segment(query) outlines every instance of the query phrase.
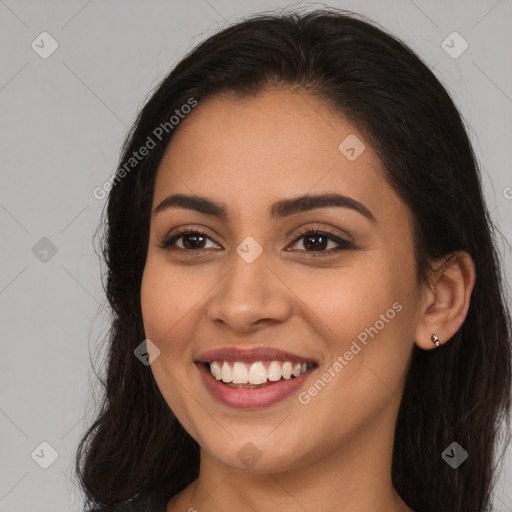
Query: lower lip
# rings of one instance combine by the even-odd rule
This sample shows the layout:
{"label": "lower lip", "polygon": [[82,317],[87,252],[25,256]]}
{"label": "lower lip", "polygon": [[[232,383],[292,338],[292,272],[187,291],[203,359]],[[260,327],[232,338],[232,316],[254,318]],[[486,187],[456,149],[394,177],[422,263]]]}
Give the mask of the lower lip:
{"label": "lower lip", "polygon": [[281,401],[298,391],[314,368],[309,369],[306,373],[298,377],[287,380],[281,380],[275,383],[259,388],[247,388],[243,389],[230,387],[219,381],[212,376],[208,367],[202,363],[197,363],[196,365],[202,377],[204,383],[211,395],[219,401],[231,407],[244,408],[256,408],[269,406]]}

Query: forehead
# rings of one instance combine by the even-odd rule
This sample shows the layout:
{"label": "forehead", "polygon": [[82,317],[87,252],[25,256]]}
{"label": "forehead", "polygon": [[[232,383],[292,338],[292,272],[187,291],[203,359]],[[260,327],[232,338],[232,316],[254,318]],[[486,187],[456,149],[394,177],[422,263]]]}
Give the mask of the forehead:
{"label": "forehead", "polygon": [[339,113],[332,110],[326,102],[308,93],[284,89],[266,91],[255,96],[241,97],[228,92],[202,101],[178,126],[164,155],[156,176],[154,205],[173,192],[217,197],[238,210],[250,203],[255,208],[274,200],[311,193],[340,192],[366,203],[385,204],[385,199],[397,201],[383,178],[381,162],[360,131]]}

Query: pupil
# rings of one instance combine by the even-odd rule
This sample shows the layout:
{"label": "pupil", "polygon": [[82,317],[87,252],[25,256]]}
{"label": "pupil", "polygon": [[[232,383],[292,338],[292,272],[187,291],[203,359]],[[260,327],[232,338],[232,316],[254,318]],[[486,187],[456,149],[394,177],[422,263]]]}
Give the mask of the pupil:
{"label": "pupil", "polygon": [[[326,243],[327,241],[325,237],[321,236],[309,236],[305,238],[305,245],[306,249],[311,248],[315,250],[321,249],[325,249],[326,247]],[[308,241],[313,241],[310,243],[306,242]]]}
{"label": "pupil", "polygon": [[[205,245],[204,244],[204,237],[200,235],[185,235],[183,239],[183,246],[189,249],[193,249],[193,250],[202,248],[201,244]],[[197,246],[201,245],[200,247]]]}

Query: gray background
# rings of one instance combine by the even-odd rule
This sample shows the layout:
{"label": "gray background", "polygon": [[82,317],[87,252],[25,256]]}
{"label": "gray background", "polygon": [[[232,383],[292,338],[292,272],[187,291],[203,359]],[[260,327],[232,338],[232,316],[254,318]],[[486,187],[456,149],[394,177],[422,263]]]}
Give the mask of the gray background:
{"label": "gray background", "polygon": [[[105,201],[93,198],[92,189],[102,185],[117,167],[120,144],[139,107],[150,91],[189,48],[242,15],[289,4],[274,0],[258,2],[225,0],[157,1],[34,1],[0,0],[0,33],[2,52],[0,83],[2,185],[0,195],[2,262],[0,269],[0,301],[2,353],[0,360],[0,512],[82,510],[73,472],[73,458],[79,438],[93,416],[95,401],[88,391],[95,381],[91,363],[97,364],[103,354],[97,342],[109,318],[100,306],[105,302],[100,280],[101,269],[91,241]],[[512,107],[511,0],[449,1],[389,0],[328,2],[369,16],[409,44],[422,57],[451,92],[467,123],[482,168],[486,197],[495,222],[507,239],[512,239],[511,111]],[[496,512],[512,511],[512,471],[512,453],[509,449],[494,502]],[[454,31],[458,31],[470,46],[457,58],[450,57],[440,44]],[[48,52],[51,42],[38,36],[45,30],[58,42],[58,49],[45,60],[30,46],[33,41]],[[50,461],[51,451],[39,444],[46,440],[59,454],[48,470],[36,464]],[[500,242],[509,282],[511,278],[510,251]],[[47,240],[39,241],[46,236],[58,251],[53,254]],[[303,2],[299,5],[318,7],[323,4]]]}

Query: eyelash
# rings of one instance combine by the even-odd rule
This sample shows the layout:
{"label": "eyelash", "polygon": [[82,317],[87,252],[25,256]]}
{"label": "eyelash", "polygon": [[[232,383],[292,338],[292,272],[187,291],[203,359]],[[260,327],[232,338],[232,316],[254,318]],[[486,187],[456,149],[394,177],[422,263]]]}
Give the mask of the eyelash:
{"label": "eyelash", "polygon": [[[299,250],[299,252],[303,252],[312,257],[320,257],[346,250],[355,249],[354,244],[338,236],[334,233],[328,230],[306,228],[297,234],[291,245],[294,246],[303,238],[308,237],[324,237],[340,245],[336,248],[325,251],[311,251]],[[219,245],[205,233],[194,229],[186,229],[171,236],[162,240],[158,247],[168,251],[180,251],[188,253],[197,254],[208,249],[183,249],[172,245],[180,238],[189,235],[198,235],[206,238]]]}

